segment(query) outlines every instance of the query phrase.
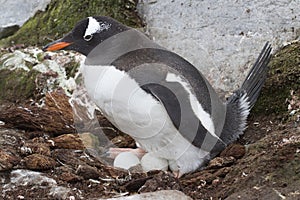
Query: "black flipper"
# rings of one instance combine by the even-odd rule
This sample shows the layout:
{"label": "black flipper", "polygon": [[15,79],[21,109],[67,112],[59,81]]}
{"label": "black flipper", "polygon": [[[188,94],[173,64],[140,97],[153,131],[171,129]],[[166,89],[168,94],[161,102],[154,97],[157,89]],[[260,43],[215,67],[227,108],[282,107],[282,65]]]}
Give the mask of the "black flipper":
{"label": "black flipper", "polygon": [[[209,133],[203,126],[200,121],[194,113],[189,99],[189,95],[185,89],[179,83],[175,82],[163,82],[159,84],[152,83],[141,86],[144,90],[151,94],[159,101],[163,104],[170,118],[174,125],[179,131],[183,137],[193,144],[193,145],[206,151],[210,151],[215,144],[218,143],[218,139]],[[223,143],[223,148],[225,147]]]}

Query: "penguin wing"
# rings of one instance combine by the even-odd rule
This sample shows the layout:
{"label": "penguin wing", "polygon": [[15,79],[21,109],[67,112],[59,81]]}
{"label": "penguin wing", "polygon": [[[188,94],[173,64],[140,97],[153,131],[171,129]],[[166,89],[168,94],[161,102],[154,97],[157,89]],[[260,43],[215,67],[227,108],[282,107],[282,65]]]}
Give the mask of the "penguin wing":
{"label": "penguin wing", "polygon": [[[145,48],[131,51],[121,56],[110,64],[117,67],[117,68],[126,72],[140,85],[140,87],[157,99],[163,105],[174,125],[179,131],[181,135],[194,145],[202,149],[206,149],[203,145],[210,149],[212,144],[210,141],[215,141],[219,139],[214,130],[215,129],[212,114],[212,103],[210,86],[202,75],[194,66],[178,55],[172,52],[163,49]],[[167,75],[171,75],[169,79]]]}
{"label": "penguin wing", "polygon": [[174,125],[183,137],[195,146],[204,150],[210,151],[218,141],[218,137],[213,136],[203,125],[195,113],[189,97],[189,94],[181,84],[177,82],[166,82],[158,84],[156,83],[151,83],[143,85],[142,88],[143,89],[157,99],[163,105],[167,112],[170,118]]}

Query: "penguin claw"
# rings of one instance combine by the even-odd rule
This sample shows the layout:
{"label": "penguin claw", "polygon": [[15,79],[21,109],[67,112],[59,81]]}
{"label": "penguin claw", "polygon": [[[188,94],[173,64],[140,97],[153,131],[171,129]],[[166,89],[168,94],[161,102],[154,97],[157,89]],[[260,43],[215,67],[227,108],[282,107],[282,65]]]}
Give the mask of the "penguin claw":
{"label": "penguin claw", "polygon": [[174,174],[175,178],[179,178],[183,175],[179,170],[177,171],[173,171],[173,176]]}

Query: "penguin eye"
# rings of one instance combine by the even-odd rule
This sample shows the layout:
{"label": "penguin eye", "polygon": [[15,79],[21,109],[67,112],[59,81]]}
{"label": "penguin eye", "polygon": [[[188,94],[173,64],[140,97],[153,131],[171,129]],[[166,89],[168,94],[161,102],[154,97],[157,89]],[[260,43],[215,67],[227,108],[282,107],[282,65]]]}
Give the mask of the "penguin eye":
{"label": "penguin eye", "polygon": [[93,37],[93,35],[86,35],[82,38],[86,41],[90,41]]}

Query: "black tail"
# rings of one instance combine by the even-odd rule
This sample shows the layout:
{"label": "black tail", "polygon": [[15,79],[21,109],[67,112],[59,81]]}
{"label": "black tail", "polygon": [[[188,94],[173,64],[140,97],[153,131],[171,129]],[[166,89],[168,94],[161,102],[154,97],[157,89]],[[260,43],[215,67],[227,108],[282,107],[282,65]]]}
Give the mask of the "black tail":
{"label": "black tail", "polygon": [[267,42],[264,47],[255,63],[250,71],[241,87],[241,90],[244,90],[247,94],[248,99],[247,100],[249,103],[249,109],[251,109],[254,105],[259,95],[266,78],[268,70],[267,66],[270,60],[271,54],[270,54],[272,49],[268,42]]}
{"label": "black tail", "polygon": [[259,95],[265,81],[267,74],[268,70],[267,66],[270,60],[271,54],[272,49],[269,43],[267,42],[264,47],[255,63],[247,76],[240,89],[239,89],[232,94],[227,101],[227,107],[225,123],[221,136],[221,139],[227,144],[228,144],[234,141],[242,134],[246,127],[247,118],[251,109],[254,105]]}

